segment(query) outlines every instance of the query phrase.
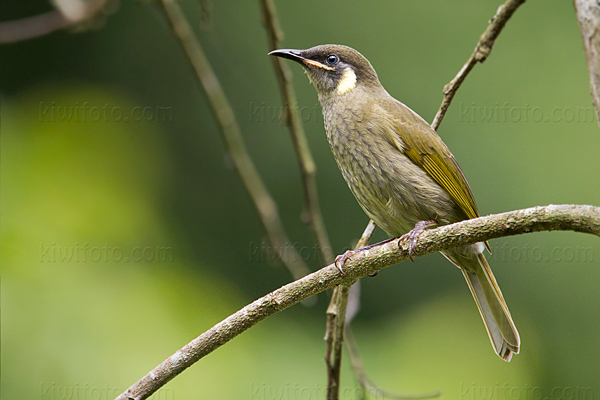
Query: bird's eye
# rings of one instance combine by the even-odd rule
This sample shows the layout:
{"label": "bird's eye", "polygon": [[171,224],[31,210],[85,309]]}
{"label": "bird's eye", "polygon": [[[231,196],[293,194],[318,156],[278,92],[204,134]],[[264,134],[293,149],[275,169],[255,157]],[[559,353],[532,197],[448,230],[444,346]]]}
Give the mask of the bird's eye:
{"label": "bird's eye", "polygon": [[327,64],[332,65],[333,65],[337,64],[339,60],[338,56],[331,54],[332,55],[328,55],[326,59]]}

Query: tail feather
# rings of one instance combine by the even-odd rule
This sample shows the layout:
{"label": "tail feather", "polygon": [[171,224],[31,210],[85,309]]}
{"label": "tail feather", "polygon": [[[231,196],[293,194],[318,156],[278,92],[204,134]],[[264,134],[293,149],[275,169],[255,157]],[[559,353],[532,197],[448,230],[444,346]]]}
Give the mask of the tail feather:
{"label": "tail feather", "polygon": [[446,257],[456,265],[460,267],[474,298],[484,323],[494,350],[504,361],[510,361],[513,354],[518,354],[520,345],[520,338],[502,294],[490,268],[483,254],[471,254],[469,258],[462,255],[458,258],[453,254],[445,254]]}

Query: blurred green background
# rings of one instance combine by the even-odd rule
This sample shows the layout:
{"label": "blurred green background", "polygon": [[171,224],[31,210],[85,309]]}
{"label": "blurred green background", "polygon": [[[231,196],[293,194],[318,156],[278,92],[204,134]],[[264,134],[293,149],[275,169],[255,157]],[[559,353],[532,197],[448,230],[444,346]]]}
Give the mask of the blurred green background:
{"label": "blurred green background", "polygon": [[[0,46],[1,96],[1,277],[2,399],[111,399],[194,337],[254,299],[290,281],[289,273],[270,255],[259,219],[231,164],[206,101],[187,60],[160,12],[150,4],[124,2],[99,28],[79,33],[60,32],[35,40]],[[412,393],[440,389],[446,399],[600,399],[600,295],[600,243],[596,237],[557,231],[495,240],[490,261],[522,337],[522,352],[507,364],[494,355],[473,301],[460,273],[438,254],[387,269],[362,282],[362,308],[353,325],[368,373],[375,383],[391,391]],[[600,131],[594,119],[581,40],[571,1],[527,1],[508,24],[485,64],[477,66],[457,95],[439,131],[467,175],[482,215],[553,203],[600,204]],[[463,65],[500,3],[496,1],[277,1],[286,47],[304,48],[323,43],[344,43],[361,51],[373,63],[386,90],[431,121],[441,101],[441,89]],[[300,221],[303,207],[300,177],[289,135],[279,116],[281,104],[257,1],[205,2],[208,16],[195,1],[182,3],[236,112],[249,150],[277,203],[289,236],[313,270],[320,266],[309,229]],[[268,319],[191,367],[155,395],[154,399],[235,398],[266,399],[323,399],[326,379],[323,339],[327,296],[322,293],[311,307],[299,305]],[[325,220],[336,255],[358,238],[368,220],[345,185],[328,148],[316,95],[297,65],[292,66],[305,128],[318,168],[317,178]],[[11,20],[51,10],[45,1],[1,2],[1,20]],[[359,398],[355,380],[345,359],[341,398]]]}

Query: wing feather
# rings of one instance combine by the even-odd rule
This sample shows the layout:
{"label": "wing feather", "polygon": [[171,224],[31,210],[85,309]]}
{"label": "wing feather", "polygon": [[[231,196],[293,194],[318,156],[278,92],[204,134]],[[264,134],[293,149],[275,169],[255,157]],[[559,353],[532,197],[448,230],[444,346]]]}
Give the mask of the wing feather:
{"label": "wing feather", "polygon": [[389,98],[392,100],[383,102],[381,106],[393,120],[391,136],[398,135],[401,143],[395,137],[391,138],[393,143],[402,151],[416,164],[422,168],[449,193],[469,220],[480,216],[471,190],[461,169],[451,153],[441,139],[428,123],[412,110],[393,98]]}

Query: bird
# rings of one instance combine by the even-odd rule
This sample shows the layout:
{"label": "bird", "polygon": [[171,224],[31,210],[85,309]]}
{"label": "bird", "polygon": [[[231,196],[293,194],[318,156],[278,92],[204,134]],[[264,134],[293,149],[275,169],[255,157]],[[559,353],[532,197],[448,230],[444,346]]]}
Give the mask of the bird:
{"label": "bird", "polygon": [[[343,45],[325,44],[303,50],[289,49],[278,49],[267,54],[298,62],[315,88],[322,108],[325,130],[333,155],[346,182],[360,206],[369,217],[392,238],[410,239],[409,254],[412,250],[423,230],[431,225],[445,225],[480,216],[472,192],[462,171],[451,152],[433,128],[419,115],[387,92],[380,82],[377,73],[369,61],[355,49]],[[444,257],[461,270],[478,308],[494,350],[501,359],[508,361],[520,350],[520,338],[502,294],[483,252],[489,246],[486,242],[442,251]],[[354,253],[346,253],[341,259],[341,264]]]}

